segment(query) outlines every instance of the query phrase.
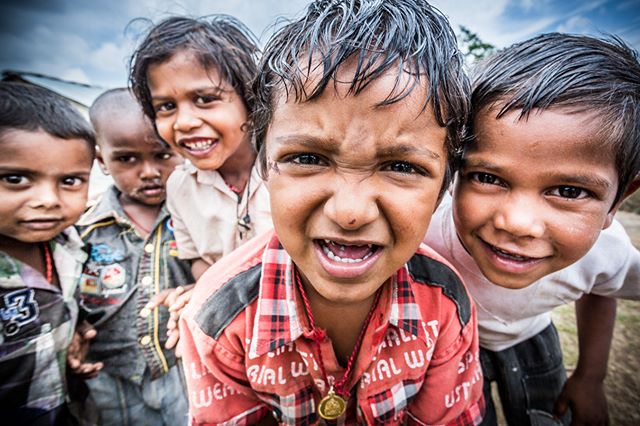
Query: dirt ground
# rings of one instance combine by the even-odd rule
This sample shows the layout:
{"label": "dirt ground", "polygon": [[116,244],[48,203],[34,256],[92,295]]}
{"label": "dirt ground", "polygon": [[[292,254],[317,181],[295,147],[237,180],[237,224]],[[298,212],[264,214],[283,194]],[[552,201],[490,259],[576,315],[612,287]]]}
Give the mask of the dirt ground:
{"label": "dirt ground", "polygon": [[[609,409],[610,418],[612,426],[635,426],[640,425],[640,301],[618,300],[616,323],[612,346],[609,359],[609,366],[605,386]],[[565,364],[570,375],[575,367],[578,353],[578,343],[575,322],[574,303],[557,308],[552,314],[554,322],[559,331],[563,350]],[[635,246],[640,249],[640,215],[625,211],[617,212],[616,218],[623,224]],[[499,418],[500,425],[507,425],[503,418]],[[498,398],[494,391],[494,401]]]}

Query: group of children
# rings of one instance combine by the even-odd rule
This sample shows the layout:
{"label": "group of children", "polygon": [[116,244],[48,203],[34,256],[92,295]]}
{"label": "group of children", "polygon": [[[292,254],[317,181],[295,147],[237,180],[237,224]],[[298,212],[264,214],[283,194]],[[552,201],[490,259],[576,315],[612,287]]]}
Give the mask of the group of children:
{"label": "group of children", "polygon": [[[131,58],[130,89],[113,89],[98,97],[90,109],[91,127],[66,101],[43,88],[0,82],[0,412],[9,424],[232,424],[498,424],[490,386],[496,381],[506,421],[514,425],[606,423],[608,416],[603,386],[618,297],[640,299],[640,255],[614,216],[622,201],[640,185],[640,64],[636,53],[619,40],[551,33],[507,47],[475,67],[468,79],[452,28],[443,14],[422,0],[319,0],[310,4],[304,16],[280,28],[259,54],[252,34],[233,17],[170,18],[153,27]],[[550,310],[575,300],[580,351],[577,369],[567,378]],[[90,209],[86,209],[89,174],[94,157],[115,182]]]}

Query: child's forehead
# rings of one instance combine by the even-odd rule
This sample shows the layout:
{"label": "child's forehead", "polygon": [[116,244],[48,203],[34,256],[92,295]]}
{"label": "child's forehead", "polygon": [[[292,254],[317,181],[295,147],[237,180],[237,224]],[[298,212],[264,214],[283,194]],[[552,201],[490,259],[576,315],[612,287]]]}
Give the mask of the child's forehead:
{"label": "child's forehead", "polygon": [[280,84],[276,99],[281,102],[289,102],[293,99],[300,104],[314,99],[308,99],[314,94],[321,96],[332,96],[338,99],[353,97],[364,104],[368,102],[372,108],[387,103],[419,101],[425,108],[430,91],[426,75],[418,75],[405,69],[401,69],[398,64],[389,67],[378,75],[372,76],[364,76],[358,62],[358,57],[354,55],[346,60],[334,70],[325,70],[320,58],[303,58],[299,60],[295,74],[291,80]]}
{"label": "child's forehead", "polygon": [[4,160],[15,160],[16,163],[24,163],[25,168],[30,167],[30,157],[39,156],[44,152],[53,156],[61,154],[69,155],[70,161],[78,158],[82,163],[85,159],[93,160],[93,151],[89,145],[89,142],[81,138],[73,138],[67,139],[58,137],[47,132],[41,129],[34,130],[12,129],[6,129],[0,133],[0,157]]}
{"label": "child's forehead", "polygon": [[[223,65],[210,56],[202,53],[191,48],[185,48],[177,51],[163,60],[150,65],[149,72],[151,73],[161,67],[166,69],[170,72],[175,71],[181,71],[173,74],[173,78],[187,80],[193,77],[193,74],[201,75],[204,79],[208,79],[211,85],[220,88],[227,88],[230,84],[224,77],[220,67]],[[188,75],[183,72],[186,69],[190,71]]]}
{"label": "child's forehead", "polygon": [[615,163],[615,149],[610,140],[610,132],[602,124],[602,119],[597,111],[588,111],[562,107],[564,108],[536,109],[525,113],[520,109],[513,109],[499,116],[497,108],[486,108],[476,115],[474,125],[474,138],[467,148],[468,152],[483,152],[490,156],[507,149],[524,150],[532,157],[546,158],[557,163],[562,163],[564,154],[573,158],[570,159],[582,158],[588,160],[596,158],[603,163],[608,162]]}

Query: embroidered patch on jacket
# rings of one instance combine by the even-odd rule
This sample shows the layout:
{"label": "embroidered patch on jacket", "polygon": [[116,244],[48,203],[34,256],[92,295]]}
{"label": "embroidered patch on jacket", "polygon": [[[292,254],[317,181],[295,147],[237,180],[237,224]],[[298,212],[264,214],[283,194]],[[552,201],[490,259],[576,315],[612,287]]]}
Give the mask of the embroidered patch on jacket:
{"label": "embroidered patch on jacket", "polygon": [[125,268],[117,263],[113,264],[102,268],[100,274],[100,280],[104,286],[108,289],[116,289],[122,287],[125,283],[127,274]]}
{"label": "embroidered patch on jacket", "polygon": [[105,264],[115,263],[124,260],[124,254],[117,250],[113,250],[113,248],[106,244],[92,244],[91,247],[90,259],[96,263]]}
{"label": "embroidered patch on jacket", "polygon": [[5,336],[12,336],[18,333],[23,326],[32,322],[39,316],[39,308],[35,296],[34,290],[26,288],[11,292],[4,295],[3,299],[4,307],[0,308],[0,317],[3,323],[2,332]]}

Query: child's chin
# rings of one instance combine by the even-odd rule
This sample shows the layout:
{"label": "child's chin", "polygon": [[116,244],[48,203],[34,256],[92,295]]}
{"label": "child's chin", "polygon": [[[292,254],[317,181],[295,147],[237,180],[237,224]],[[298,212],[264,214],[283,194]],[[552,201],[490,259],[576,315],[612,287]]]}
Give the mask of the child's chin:
{"label": "child's chin", "polygon": [[160,197],[139,197],[133,198],[137,203],[150,207],[156,207],[162,204],[166,199],[166,198],[167,197],[164,196]]}
{"label": "child's chin", "polygon": [[61,233],[66,227],[55,228],[51,230],[36,232],[32,232],[27,235],[17,237],[15,239],[24,243],[33,243],[33,244],[46,242],[51,240]]}

